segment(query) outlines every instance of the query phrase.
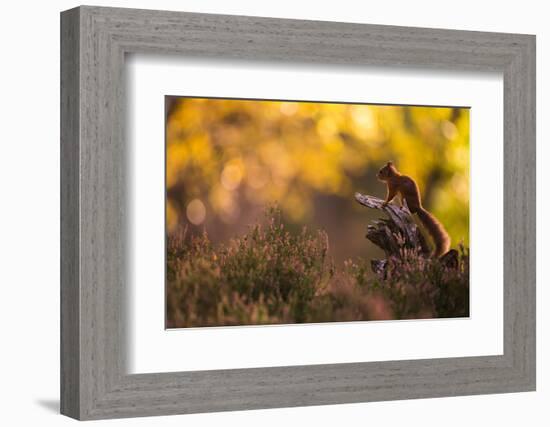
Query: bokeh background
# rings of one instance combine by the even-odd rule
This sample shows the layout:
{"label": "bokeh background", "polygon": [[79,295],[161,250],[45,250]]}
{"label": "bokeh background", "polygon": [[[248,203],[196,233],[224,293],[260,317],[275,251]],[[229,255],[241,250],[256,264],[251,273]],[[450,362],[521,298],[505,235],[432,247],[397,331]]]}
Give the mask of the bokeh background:
{"label": "bokeh background", "polygon": [[299,232],[305,224],[311,229],[323,229],[328,233],[331,255],[336,261],[378,256],[378,249],[364,238],[367,223],[381,214],[357,205],[353,196],[356,191],[384,198],[386,185],[376,179],[376,171],[391,159],[401,172],[414,178],[420,187],[424,206],[441,220],[451,236],[453,248],[460,242],[469,245],[469,108],[380,105],[173,97],[166,97],[166,215],[167,233],[173,234],[186,227],[188,237],[206,230],[212,243],[225,242],[232,237],[245,233],[248,227],[259,220],[266,207],[275,204],[281,209],[286,228]]}

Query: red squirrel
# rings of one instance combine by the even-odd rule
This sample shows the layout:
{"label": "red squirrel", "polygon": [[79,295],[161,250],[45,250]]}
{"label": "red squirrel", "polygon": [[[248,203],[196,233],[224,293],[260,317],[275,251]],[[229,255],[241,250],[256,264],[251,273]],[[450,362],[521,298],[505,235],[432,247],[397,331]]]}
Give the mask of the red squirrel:
{"label": "red squirrel", "polygon": [[400,174],[391,161],[378,171],[377,178],[387,184],[387,195],[383,205],[384,207],[393,200],[398,193],[401,198],[401,202],[406,201],[407,206],[411,213],[416,214],[430,234],[435,245],[435,249],[433,253],[433,257],[439,257],[448,252],[450,247],[450,238],[442,224],[438,221],[436,217],[422,207],[419,189],[415,181],[410,177]]}

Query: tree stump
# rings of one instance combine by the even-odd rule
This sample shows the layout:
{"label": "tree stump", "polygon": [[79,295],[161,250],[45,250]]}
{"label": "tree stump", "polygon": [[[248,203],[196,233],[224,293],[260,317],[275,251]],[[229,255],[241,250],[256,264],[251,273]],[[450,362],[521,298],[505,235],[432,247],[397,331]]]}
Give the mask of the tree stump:
{"label": "tree stump", "polygon": [[[405,206],[398,206],[395,204],[389,204],[384,207],[384,200],[372,196],[356,193],[355,198],[358,203],[366,207],[373,209],[377,209],[387,214],[388,218],[381,218],[368,225],[367,230],[366,238],[384,251],[387,258],[393,257],[402,258],[402,248],[413,249],[426,256],[430,255],[430,249],[424,236],[415,222],[405,203]],[[387,266],[387,259],[383,260],[371,260],[371,267],[376,274],[384,274]]]}

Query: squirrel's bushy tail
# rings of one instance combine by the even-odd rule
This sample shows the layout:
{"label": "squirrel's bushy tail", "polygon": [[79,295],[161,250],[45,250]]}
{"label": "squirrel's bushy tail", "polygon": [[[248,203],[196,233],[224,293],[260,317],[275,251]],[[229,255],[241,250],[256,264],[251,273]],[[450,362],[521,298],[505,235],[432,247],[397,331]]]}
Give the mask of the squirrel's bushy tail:
{"label": "squirrel's bushy tail", "polygon": [[450,238],[448,234],[442,224],[430,213],[423,208],[419,208],[416,212],[419,218],[422,223],[426,228],[430,234],[434,243],[435,247],[433,254],[434,257],[439,257],[448,252],[450,247]]}

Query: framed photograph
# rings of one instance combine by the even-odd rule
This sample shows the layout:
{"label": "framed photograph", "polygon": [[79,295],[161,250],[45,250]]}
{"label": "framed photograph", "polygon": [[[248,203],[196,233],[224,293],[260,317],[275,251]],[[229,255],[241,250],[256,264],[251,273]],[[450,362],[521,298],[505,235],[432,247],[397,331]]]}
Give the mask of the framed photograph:
{"label": "framed photograph", "polygon": [[535,390],[535,36],[82,6],[61,13],[61,413],[81,420],[314,405]]}

